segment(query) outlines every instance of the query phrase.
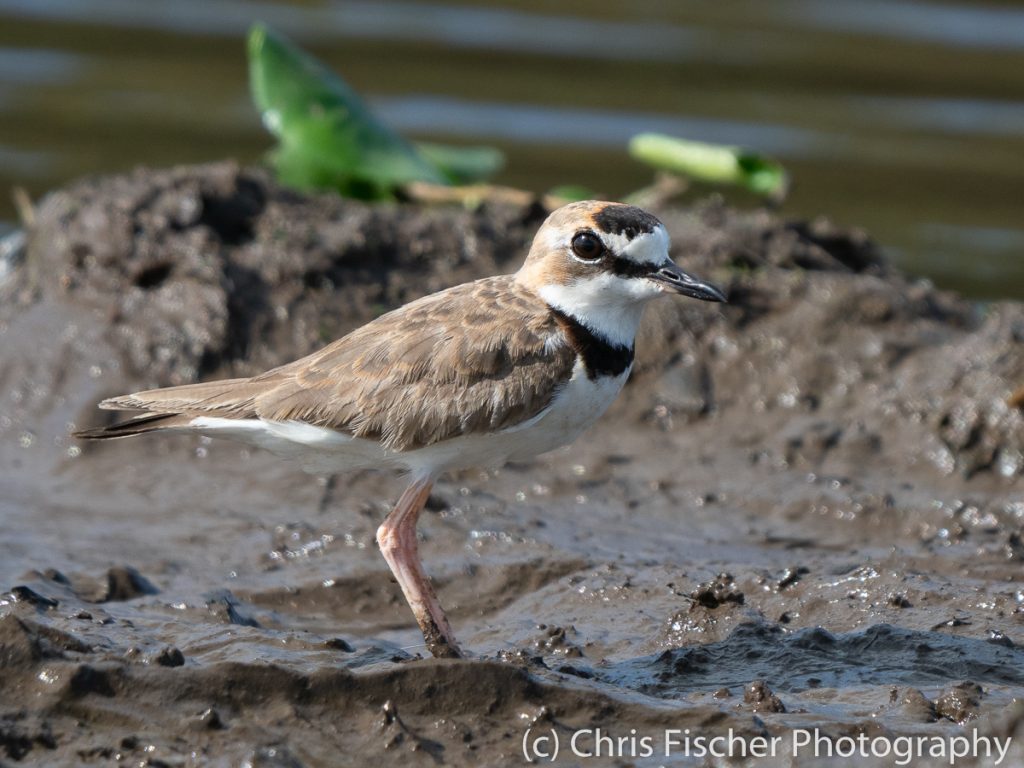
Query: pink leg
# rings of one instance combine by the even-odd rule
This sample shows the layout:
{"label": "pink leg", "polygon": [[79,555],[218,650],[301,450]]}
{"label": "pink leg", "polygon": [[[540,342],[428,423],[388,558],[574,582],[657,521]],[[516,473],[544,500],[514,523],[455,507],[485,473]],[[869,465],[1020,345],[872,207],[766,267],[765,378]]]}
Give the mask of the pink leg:
{"label": "pink leg", "polygon": [[422,631],[427,647],[435,657],[460,658],[461,654],[446,616],[438,600],[431,583],[420,562],[416,536],[416,528],[418,517],[426,502],[433,484],[433,478],[416,480],[405,490],[396,506],[377,530],[376,538],[381,551],[404,594]]}

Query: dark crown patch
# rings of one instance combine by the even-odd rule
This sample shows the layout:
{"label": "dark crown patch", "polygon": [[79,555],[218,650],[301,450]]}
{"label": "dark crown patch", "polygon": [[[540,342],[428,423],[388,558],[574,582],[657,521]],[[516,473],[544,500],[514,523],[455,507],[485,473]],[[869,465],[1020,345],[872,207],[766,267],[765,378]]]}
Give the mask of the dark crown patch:
{"label": "dark crown patch", "polygon": [[625,234],[627,238],[631,239],[642,233],[652,233],[661,223],[656,217],[637,207],[625,205],[608,205],[592,217],[596,226],[605,233],[618,235]]}

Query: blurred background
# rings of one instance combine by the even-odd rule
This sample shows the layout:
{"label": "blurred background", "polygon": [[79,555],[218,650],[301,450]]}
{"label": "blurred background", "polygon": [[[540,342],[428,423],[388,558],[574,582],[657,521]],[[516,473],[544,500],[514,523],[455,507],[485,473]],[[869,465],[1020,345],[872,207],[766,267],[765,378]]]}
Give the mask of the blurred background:
{"label": "blurred background", "polygon": [[[805,217],[827,215],[840,224],[864,226],[902,268],[979,298],[1024,297],[1024,3],[923,0],[639,0],[488,1],[262,0],[0,0],[0,232],[16,225],[10,189],[21,185],[35,197],[80,175],[122,171],[138,164],[169,165],[231,158],[256,163],[272,143],[249,102],[244,35],[252,21],[263,20],[318,56],[363,94],[385,121],[412,138],[494,144],[507,152],[509,163],[498,182],[541,191],[560,184],[582,184],[615,198],[650,182],[651,172],[627,158],[625,143],[635,132],[655,131],[703,141],[744,144],[782,159],[795,182],[782,214]],[[729,191],[729,201],[754,206],[755,199]]]}

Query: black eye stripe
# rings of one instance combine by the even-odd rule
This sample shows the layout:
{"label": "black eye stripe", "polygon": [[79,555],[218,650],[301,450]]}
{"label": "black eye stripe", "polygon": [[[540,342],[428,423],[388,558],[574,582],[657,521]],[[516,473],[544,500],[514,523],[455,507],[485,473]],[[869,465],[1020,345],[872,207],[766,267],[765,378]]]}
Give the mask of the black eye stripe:
{"label": "black eye stripe", "polygon": [[582,261],[598,266],[602,271],[609,272],[617,276],[629,278],[647,276],[656,271],[659,267],[653,264],[645,262],[637,262],[631,259],[615,255],[612,251],[606,248],[602,240],[593,231],[583,230],[576,233],[571,240],[571,248],[575,256]]}
{"label": "black eye stripe", "polygon": [[635,277],[644,277],[649,275],[657,270],[659,266],[648,263],[641,263],[622,257],[612,257],[608,262],[608,270],[617,276],[630,278]]}

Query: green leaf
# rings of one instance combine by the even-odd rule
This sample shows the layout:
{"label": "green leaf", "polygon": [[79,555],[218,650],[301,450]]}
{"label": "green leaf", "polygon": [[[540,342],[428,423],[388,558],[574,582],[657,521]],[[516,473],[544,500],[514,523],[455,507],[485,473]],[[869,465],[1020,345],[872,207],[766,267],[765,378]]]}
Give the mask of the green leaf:
{"label": "green leaf", "polygon": [[248,42],[251,93],[266,128],[279,139],[280,145],[271,158],[282,180],[292,185],[307,188],[334,187],[346,194],[372,198],[387,197],[394,187],[413,181],[447,184],[448,178],[410,143],[378,120],[349,86],[317,60],[265,26],[257,24],[250,31]]}
{"label": "green leaf", "polygon": [[759,195],[782,198],[788,188],[788,175],[780,163],[768,157],[744,148],[696,142],[658,134],[635,135],[629,142],[629,153],[635,159],[658,169],[681,175],[700,182],[737,185]]}
{"label": "green leaf", "polygon": [[566,184],[554,187],[547,192],[548,196],[569,202],[573,202],[587,200],[595,199],[599,196],[591,189],[582,185],[574,184]]}
{"label": "green leaf", "polygon": [[452,184],[461,185],[476,183],[489,179],[501,170],[505,164],[505,156],[499,149],[485,146],[463,147],[422,142],[415,145],[421,156],[441,171]]}

